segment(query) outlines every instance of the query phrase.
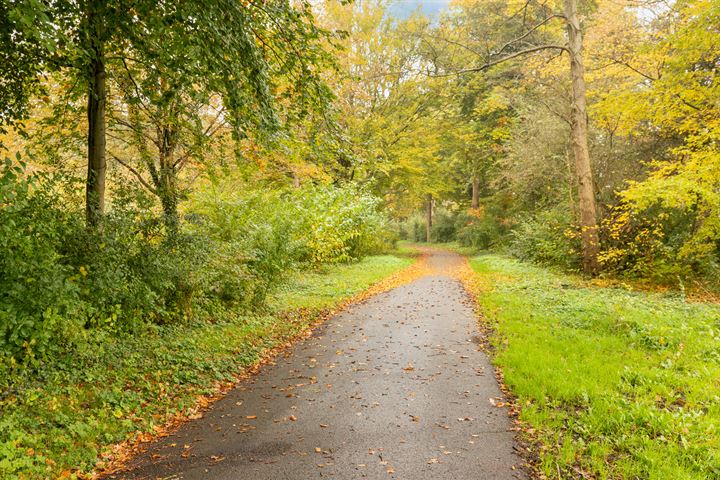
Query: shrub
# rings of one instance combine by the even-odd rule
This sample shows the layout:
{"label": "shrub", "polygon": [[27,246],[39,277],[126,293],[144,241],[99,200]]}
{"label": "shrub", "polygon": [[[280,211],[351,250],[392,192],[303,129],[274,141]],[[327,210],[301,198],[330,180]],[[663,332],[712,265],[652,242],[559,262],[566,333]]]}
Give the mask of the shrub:
{"label": "shrub", "polygon": [[527,260],[542,264],[557,266],[570,270],[579,270],[581,260],[579,238],[575,233],[577,229],[573,223],[567,210],[559,209],[541,211],[520,221],[511,233],[508,248],[511,254],[523,260]]}
{"label": "shrub", "polygon": [[219,313],[230,308],[254,308],[262,305],[268,294],[288,271],[329,263],[351,261],[382,250],[395,240],[378,208],[379,200],[352,187],[309,186],[301,189],[274,190],[209,187],[198,191],[191,200],[180,230],[169,235],[152,199],[136,190],[113,191],[113,207],[103,219],[102,228],[86,229],[83,210],[67,206],[83,204],[74,196],[82,189],[72,189],[75,182],[46,175],[27,173],[21,163],[8,161],[0,172],[0,355],[21,363],[30,363],[71,351],[88,341],[88,334],[99,329],[105,332],[135,331],[151,323],[164,324],[202,317],[204,311]]}
{"label": "shrub", "polygon": [[53,193],[53,185],[50,178],[35,174],[26,176],[23,165],[6,161],[0,175],[0,346],[2,351],[17,359],[32,359],[48,355],[53,342],[59,343],[58,333],[65,318],[74,324],[88,307],[81,300],[81,287],[78,282],[81,272],[64,262],[61,252],[67,238],[80,226],[72,214],[58,205]]}
{"label": "shrub", "polygon": [[395,241],[384,218],[378,211],[378,199],[351,187],[307,186],[300,189],[292,189],[270,192],[240,188],[233,184],[213,184],[200,190],[191,198],[189,210],[194,220],[191,229],[197,235],[206,235],[214,249],[214,254],[204,271],[209,283],[208,290],[223,300],[258,306],[288,270],[321,264],[351,261],[384,249]]}
{"label": "shrub", "polygon": [[378,211],[380,200],[352,186],[334,187],[310,186],[290,193],[290,197],[303,210],[299,214],[304,220],[296,234],[299,242],[305,246],[305,255],[304,260],[314,264],[346,262],[358,259],[368,254],[379,252],[388,247],[386,241],[391,239],[386,219]]}
{"label": "shrub", "polygon": [[188,209],[193,220],[189,227],[196,236],[205,238],[210,252],[208,261],[201,270],[207,296],[235,305],[256,306],[261,305],[271,287],[285,272],[297,266],[300,246],[294,234],[298,220],[294,213],[294,208],[290,210],[283,205],[281,194],[234,189],[229,186],[212,185],[207,188],[199,190],[191,199]]}
{"label": "shrub", "polygon": [[458,214],[449,211],[438,207],[435,211],[431,228],[431,238],[433,241],[442,243],[454,241],[456,239]]}
{"label": "shrub", "polygon": [[712,279],[718,275],[718,256],[716,248],[704,249],[688,248],[692,241],[698,221],[695,216],[676,208],[669,208],[657,205],[645,208],[642,212],[635,210],[630,203],[621,203],[615,207],[602,222],[600,232],[603,249],[598,257],[604,271],[614,274],[634,278],[650,279],[655,282],[667,284],[676,284],[679,279],[698,277]]}
{"label": "shrub", "polygon": [[418,242],[423,242],[427,240],[426,221],[423,216],[415,216],[411,218],[412,232],[412,237],[413,241]]}
{"label": "shrub", "polygon": [[478,209],[471,209],[458,215],[457,224],[457,240],[462,246],[471,247],[475,249],[488,249],[495,245],[506,236],[508,231],[507,222],[502,218],[503,212],[499,211],[493,204],[488,205],[483,205]]}
{"label": "shrub", "polygon": [[404,240],[408,240],[412,242],[426,242],[426,222],[425,215],[421,213],[416,213],[397,222],[395,228],[398,238]]}

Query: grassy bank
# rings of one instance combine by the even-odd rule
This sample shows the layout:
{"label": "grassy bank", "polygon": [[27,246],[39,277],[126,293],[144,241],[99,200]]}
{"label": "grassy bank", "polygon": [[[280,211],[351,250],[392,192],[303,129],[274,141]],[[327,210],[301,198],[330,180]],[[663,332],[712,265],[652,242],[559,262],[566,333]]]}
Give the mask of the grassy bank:
{"label": "grassy bank", "polygon": [[518,398],[522,419],[529,426],[525,434],[535,441],[534,451],[539,455],[539,470],[548,478],[697,479],[720,478],[720,307],[711,304],[687,303],[680,297],[629,291],[624,288],[590,288],[580,280],[498,256],[489,255],[472,258],[471,264],[481,283],[480,307],[496,331],[493,343],[497,348],[494,360],[504,373],[507,386]]}
{"label": "grassy bank", "polygon": [[413,263],[409,256],[371,256],[357,263],[327,267],[320,272],[297,274],[271,300],[269,310],[263,314],[238,316],[213,323],[199,323],[161,327],[149,325],[142,333],[98,336],[70,358],[60,358],[51,365],[40,366],[39,371],[12,379],[0,398],[0,478],[54,478],[60,475],[69,477],[93,470],[98,459],[107,456],[110,446],[142,432],[152,432],[174,415],[186,413],[196,404],[198,396],[216,391],[219,382],[230,382],[241,369],[256,362],[270,349],[282,344],[311,325],[323,309],[332,308],[376,282]]}

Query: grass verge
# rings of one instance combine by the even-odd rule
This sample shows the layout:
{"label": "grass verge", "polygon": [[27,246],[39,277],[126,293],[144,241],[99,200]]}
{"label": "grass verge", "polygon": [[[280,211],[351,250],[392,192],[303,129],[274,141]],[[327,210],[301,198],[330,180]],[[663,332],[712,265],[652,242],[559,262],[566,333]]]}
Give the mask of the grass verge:
{"label": "grass verge", "polygon": [[104,334],[89,340],[86,348],[30,374],[3,380],[4,389],[0,393],[0,479],[54,478],[82,478],[95,469],[100,469],[127,449],[112,448],[116,444],[134,439],[141,441],[163,430],[170,419],[178,421],[194,415],[203,398],[233,384],[243,369],[257,363],[274,348],[279,347],[308,329],[329,309],[333,309],[377,282],[410,265],[413,259],[405,256],[386,255],[369,257],[355,264],[326,267],[320,272],[308,272],[292,277],[273,298],[268,311],[262,314],[229,316],[220,321],[149,328],[140,334]]}
{"label": "grass verge", "polygon": [[582,280],[496,255],[474,257],[469,263],[478,276],[481,291],[477,302],[493,328],[494,362],[503,372],[506,385],[516,397],[527,436],[537,456],[537,473],[543,478],[701,479],[720,478],[720,306],[686,302],[681,297],[623,289],[588,287]]}

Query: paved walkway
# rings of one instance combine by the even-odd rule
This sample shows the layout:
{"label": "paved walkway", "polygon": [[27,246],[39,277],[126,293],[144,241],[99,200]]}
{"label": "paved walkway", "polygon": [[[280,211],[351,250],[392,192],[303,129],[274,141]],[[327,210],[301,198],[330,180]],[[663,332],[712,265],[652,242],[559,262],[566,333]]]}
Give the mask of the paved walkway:
{"label": "paved walkway", "polygon": [[514,440],[506,410],[492,403],[502,396],[487,357],[479,348],[476,320],[459,282],[444,273],[463,260],[450,252],[434,251],[427,262],[437,272],[353,306],[328,321],[311,336],[222,398],[202,418],[185,424],[178,432],[151,445],[148,451],[136,459],[133,469],[113,478],[139,479],[143,478],[263,480],[330,478],[343,479],[507,479],[526,478],[521,467],[523,462],[514,452]]}

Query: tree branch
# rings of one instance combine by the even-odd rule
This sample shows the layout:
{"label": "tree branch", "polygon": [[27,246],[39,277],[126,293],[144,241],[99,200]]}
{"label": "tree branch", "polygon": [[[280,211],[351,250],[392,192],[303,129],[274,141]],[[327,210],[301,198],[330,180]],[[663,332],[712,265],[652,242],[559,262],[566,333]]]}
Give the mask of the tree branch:
{"label": "tree branch", "polygon": [[134,175],[141,184],[153,194],[157,195],[157,190],[148,183],[142,176],[139,171],[124,161],[116,155],[109,151],[110,156]]}
{"label": "tree branch", "polygon": [[478,72],[486,70],[491,67],[524,55],[544,50],[560,50],[570,53],[567,47],[559,45],[542,45],[525,49],[506,56],[497,60],[491,61],[479,66],[450,72],[445,74],[441,74],[427,75],[433,77],[443,77],[465,73]]}
{"label": "tree branch", "polygon": [[520,36],[506,43],[496,52],[491,53],[491,56],[495,56],[499,55],[508,48],[512,45],[517,43],[521,41],[543,26],[547,24],[551,20],[557,18],[565,18],[564,15],[558,14],[552,14],[544,19],[539,23],[530,28],[524,33]]}

